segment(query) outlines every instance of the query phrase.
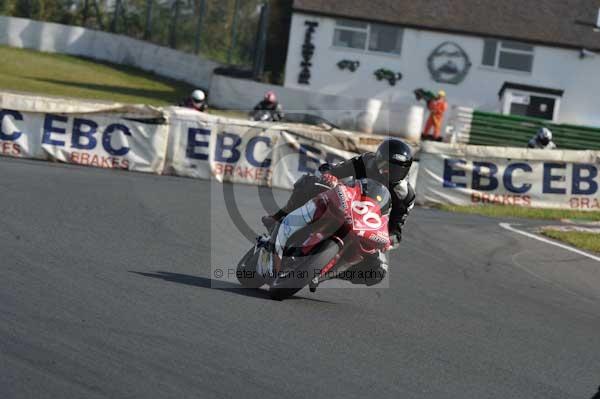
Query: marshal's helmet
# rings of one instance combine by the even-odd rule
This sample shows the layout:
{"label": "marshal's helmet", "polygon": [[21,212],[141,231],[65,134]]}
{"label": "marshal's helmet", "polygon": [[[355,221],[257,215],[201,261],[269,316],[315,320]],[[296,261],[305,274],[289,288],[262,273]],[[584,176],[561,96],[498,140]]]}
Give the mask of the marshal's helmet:
{"label": "marshal's helmet", "polygon": [[537,137],[538,141],[544,145],[548,145],[552,139],[552,133],[549,129],[544,127],[540,127],[537,132]]}

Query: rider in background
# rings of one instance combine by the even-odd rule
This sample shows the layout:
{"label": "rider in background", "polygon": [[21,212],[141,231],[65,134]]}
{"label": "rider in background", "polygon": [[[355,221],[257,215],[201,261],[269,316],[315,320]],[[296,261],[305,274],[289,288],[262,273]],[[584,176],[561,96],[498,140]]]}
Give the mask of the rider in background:
{"label": "rider in background", "polygon": [[[413,159],[411,147],[399,139],[391,138],[385,140],[380,144],[375,153],[368,152],[337,164],[322,164],[316,175],[304,175],[294,184],[294,189],[288,202],[284,207],[273,215],[263,217],[262,221],[269,231],[288,214],[303,205],[322,191],[322,185],[331,187],[339,179],[350,177],[358,179],[368,178],[376,180],[388,187],[392,198],[392,208],[388,225],[393,248],[397,246],[401,240],[402,228],[415,201],[415,192],[407,179]],[[356,276],[370,276],[370,278],[350,280],[354,284],[374,285],[383,280],[388,268],[387,260],[383,253],[379,253],[368,258],[351,268],[349,275]]]}
{"label": "rider in background", "polygon": [[552,141],[552,137],[553,137],[552,133],[549,129],[544,127],[540,127],[535,135],[529,140],[528,144],[528,148],[541,149],[555,149],[557,148],[556,144]]}
{"label": "rider in background", "polygon": [[278,103],[276,95],[273,91],[267,91],[264,96],[263,100],[258,103],[253,109],[252,115],[254,119],[254,117],[257,113],[257,111],[266,111],[270,112],[272,121],[281,121],[284,115],[283,111],[282,106]]}
{"label": "rider in background", "polygon": [[192,92],[188,98],[186,98],[182,103],[178,104],[183,107],[194,109],[200,112],[207,112],[208,106],[205,92],[201,89],[197,89]]}

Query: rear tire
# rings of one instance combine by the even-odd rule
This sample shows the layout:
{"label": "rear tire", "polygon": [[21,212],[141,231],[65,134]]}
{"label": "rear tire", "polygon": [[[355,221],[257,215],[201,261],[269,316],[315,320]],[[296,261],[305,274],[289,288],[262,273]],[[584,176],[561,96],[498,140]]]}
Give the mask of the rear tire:
{"label": "rear tire", "polygon": [[256,269],[258,259],[260,252],[257,250],[255,254],[255,247],[252,247],[238,263],[236,271],[236,277],[241,285],[247,288],[258,288],[265,284],[265,280],[259,274]]}
{"label": "rear tire", "polygon": [[[282,262],[282,271],[279,276],[274,279],[270,286],[269,292],[272,299],[277,300],[282,300],[291,297],[307,285],[315,277],[315,271],[317,267],[320,269],[326,266],[329,261],[335,257],[339,251],[339,246],[334,240],[326,240],[314,250],[310,255],[301,257],[289,258],[284,258]],[[294,277],[285,277],[286,273],[291,273]]]}

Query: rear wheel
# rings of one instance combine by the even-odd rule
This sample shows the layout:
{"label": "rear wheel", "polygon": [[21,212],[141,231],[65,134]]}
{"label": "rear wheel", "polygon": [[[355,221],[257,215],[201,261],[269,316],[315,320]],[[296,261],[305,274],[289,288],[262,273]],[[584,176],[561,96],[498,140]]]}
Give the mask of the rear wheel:
{"label": "rear wheel", "polygon": [[265,280],[259,274],[256,269],[258,258],[260,254],[260,250],[255,252],[255,247],[252,247],[238,263],[236,271],[236,276],[241,285],[247,288],[258,288],[264,284],[265,284]]}
{"label": "rear wheel", "polygon": [[310,255],[299,257],[287,257],[282,260],[282,270],[270,285],[269,293],[272,299],[281,300],[288,298],[292,296],[308,284],[315,277],[317,272],[327,265],[331,259],[333,259],[339,251],[337,243],[332,240],[326,240],[313,251]]}

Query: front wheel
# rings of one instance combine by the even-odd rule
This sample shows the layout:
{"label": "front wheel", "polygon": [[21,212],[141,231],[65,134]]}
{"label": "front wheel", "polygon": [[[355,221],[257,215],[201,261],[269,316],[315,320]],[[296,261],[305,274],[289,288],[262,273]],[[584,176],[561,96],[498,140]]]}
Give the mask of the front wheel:
{"label": "front wheel", "polygon": [[310,254],[306,256],[284,258],[282,261],[282,270],[271,283],[269,292],[272,299],[281,300],[289,298],[306,286],[317,274],[325,266],[336,256],[339,251],[339,247],[337,243],[332,240],[326,240],[320,245]]}
{"label": "front wheel", "polygon": [[241,285],[247,288],[258,288],[265,284],[265,281],[262,276],[258,273],[256,268],[260,251],[255,251],[255,247],[252,247],[238,263],[236,271],[236,277]]}

